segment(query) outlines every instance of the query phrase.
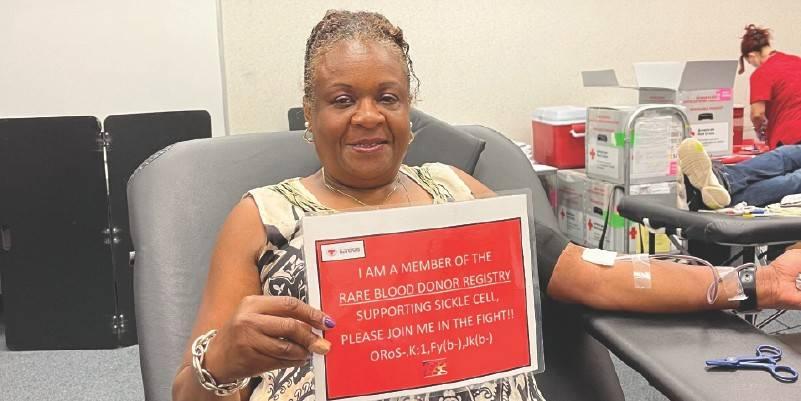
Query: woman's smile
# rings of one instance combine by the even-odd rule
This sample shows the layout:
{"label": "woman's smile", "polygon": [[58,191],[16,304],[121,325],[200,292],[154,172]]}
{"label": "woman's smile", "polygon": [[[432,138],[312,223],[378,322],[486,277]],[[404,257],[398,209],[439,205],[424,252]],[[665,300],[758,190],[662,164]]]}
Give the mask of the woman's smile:
{"label": "woman's smile", "polygon": [[362,154],[373,154],[389,150],[389,141],[382,137],[373,137],[369,138],[364,138],[350,142],[346,144],[347,149],[351,149],[355,152]]}

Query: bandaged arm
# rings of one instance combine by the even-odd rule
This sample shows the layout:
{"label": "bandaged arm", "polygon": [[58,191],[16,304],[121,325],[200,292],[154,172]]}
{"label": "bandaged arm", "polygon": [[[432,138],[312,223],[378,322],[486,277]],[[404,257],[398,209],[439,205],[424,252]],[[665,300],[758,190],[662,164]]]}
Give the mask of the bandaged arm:
{"label": "bandaged arm", "polygon": [[[651,288],[637,288],[634,283],[633,262],[629,260],[618,260],[610,267],[588,262],[582,259],[583,247],[567,243],[557,261],[546,292],[550,297],[565,302],[583,304],[597,309],[648,312],[683,312],[710,309],[728,309],[737,308],[739,301],[728,301],[730,295],[737,289],[721,286],[719,295],[713,304],[707,303],[706,294],[712,280],[708,269],[665,261],[650,261]],[[766,300],[765,286],[757,286],[758,299]],[[761,270],[757,270],[757,283],[760,283]]]}

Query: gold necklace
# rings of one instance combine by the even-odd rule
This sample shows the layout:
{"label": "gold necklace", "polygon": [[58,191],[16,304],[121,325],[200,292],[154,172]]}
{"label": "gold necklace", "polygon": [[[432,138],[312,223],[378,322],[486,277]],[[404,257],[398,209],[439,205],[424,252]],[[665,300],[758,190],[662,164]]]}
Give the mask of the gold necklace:
{"label": "gold necklace", "polygon": [[408,191],[405,186],[401,181],[400,172],[396,178],[395,184],[392,189],[384,199],[382,202],[376,205],[372,205],[368,204],[349,194],[329,184],[328,179],[325,174],[324,167],[321,167],[321,172],[323,180],[325,187],[331,191],[342,195],[354,201],[362,206],[367,207],[378,207],[382,205],[387,202],[390,197],[396,192],[399,186],[403,186],[406,193],[407,202],[411,204],[409,196]]}

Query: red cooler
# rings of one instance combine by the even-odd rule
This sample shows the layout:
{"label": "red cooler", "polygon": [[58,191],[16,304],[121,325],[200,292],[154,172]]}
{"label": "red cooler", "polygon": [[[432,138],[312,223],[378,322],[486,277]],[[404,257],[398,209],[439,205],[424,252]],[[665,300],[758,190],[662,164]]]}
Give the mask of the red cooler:
{"label": "red cooler", "polygon": [[534,111],[532,118],[534,157],[536,162],[564,169],[583,168],[585,163],[584,152],[586,108],[573,106],[555,106],[539,108]]}

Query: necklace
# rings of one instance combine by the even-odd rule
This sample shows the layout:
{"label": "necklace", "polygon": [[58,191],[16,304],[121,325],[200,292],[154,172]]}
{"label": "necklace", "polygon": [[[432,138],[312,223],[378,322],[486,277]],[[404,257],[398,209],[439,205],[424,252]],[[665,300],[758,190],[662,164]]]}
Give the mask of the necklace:
{"label": "necklace", "polygon": [[380,206],[387,202],[390,197],[396,192],[399,186],[403,187],[406,193],[407,203],[411,203],[408,192],[405,185],[401,181],[400,172],[396,177],[395,183],[392,189],[383,200],[382,202],[376,205],[372,205],[368,204],[330,184],[328,179],[325,173],[324,167],[321,168],[321,173],[325,187],[331,191],[342,195],[352,200],[362,206],[367,207],[371,207],[375,208]]}

